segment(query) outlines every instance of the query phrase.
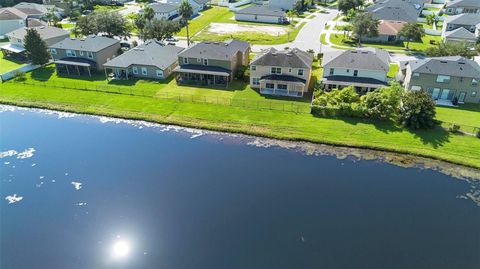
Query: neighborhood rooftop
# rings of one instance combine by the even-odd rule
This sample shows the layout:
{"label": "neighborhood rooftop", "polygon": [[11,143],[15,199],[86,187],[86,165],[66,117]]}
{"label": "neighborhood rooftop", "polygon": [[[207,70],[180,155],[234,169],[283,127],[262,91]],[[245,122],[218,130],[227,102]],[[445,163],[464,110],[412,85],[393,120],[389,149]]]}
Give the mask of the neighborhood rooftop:
{"label": "neighborhood rooftop", "polygon": [[281,67],[300,68],[310,68],[312,64],[313,60],[313,55],[298,49],[293,49],[286,51],[278,51],[272,48],[262,54],[258,55],[251,63],[252,65],[271,66]]}
{"label": "neighborhood rooftop", "polygon": [[451,56],[449,57],[439,57],[416,60],[408,62],[407,65],[411,65],[412,72],[434,74],[446,75],[462,77],[480,78],[480,68],[479,64],[472,60],[459,56]]}
{"label": "neighborhood rooftop", "polygon": [[265,6],[260,6],[252,5],[239,10],[235,13],[240,14],[253,15],[274,16],[284,16],[285,12],[280,8]]}
{"label": "neighborhood rooftop", "polygon": [[242,41],[233,39],[225,42],[202,42],[198,43],[191,47],[181,52],[179,56],[184,57],[200,58],[204,58],[220,60],[229,60],[240,51],[246,51],[250,47],[249,43]]}
{"label": "neighborhood rooftop", "polygon": [[379,1],[373,5],[367,8],[368,11],[372,12],[374,17],[381,20],[389,20],[411,22],[416,22],[421,12],[423,1],[405,0],[382,0],[384,1]]}
{"label": "neighborhood rooftop", "polygon": [[178,9],[178,7],[174,5],[165,3],[161,3],[157,2],[158,3],[149,4],[150,7],[157,13],[168,13],[174,11]]}
{"label": "neighborhood rooftop", "polygon": [[447,2],[446,5],[447,8],[466,7],[479,7],[480,9],[480,1],[478,0],[452,0],[454,1]]}
{"label": "neighborhood rooftop", "polygon": [[445,32],[444,36],[449,38],[456,39],[467,39],[476,40],[477,38],[474,33],[473,33],[469,31],[463,27],[460,27],[454,30]]}
{"label": "neighborhood rooftop", "polygon": [[379,34],[384,35],[396,35],[399,33],[406,23],[407,22],[402,21],[382,20],[380,20],[380,22],[378,26],[378,30]]}
{"label": "neighborhood rooftop", "polygon": [[51,38],[68,34],[68,31],[64,30],[60,28],[48,26],[41,26],[37,27],[33,27],[29,28],[25,27],[20,28],[9,33],[6,35],[13,37],[23,40],[27,33],[27,29],[35,29],[43,39],[49,39]]}
{"label": "neighborhood rooftop", "polygon": [[165,45],[157,41],[149,40],[143,44],[128,51],[107,62],[104,66],[113,67],[126,68],[132,65],[143,65],[154,66],[163,70],[169,67],[177,58],[177,54],[183,50],[183,48],[176,46],[169,45]]}
{"label": "neighborhood rooftop", "polygon": [[329,65],[341,68],[361,69],[366,70],[379,70],[387,72],[389,71],[389,67],[390,57],[387,51],[381,49],[373,48],[363,48],[363,49],[340,51],[334,51],[328,52],[324,54],[324,58],[322,62],[322,66]]}
{"label": "neighborhood rooftop", "polygon": [[480,24],[480,16],[479,14],[465,13],[463,14],[453,15],[445,17],[444,23],[458,24],[461,25],[475,25]]}
{"label": "neighborhood rooftop", "polygon": [[29,16],[28,15],[21,11],[15,8],[9,7],[5,8],[0,8],[0,20],[12,20],[25,19]]}
{"label": "neighborhood rooftop", "polygon": [[113,45],[120,42],[118,40],[111,38],[99,36],[91,35],[84,38],[79,39],[75,38],[67,38],[59,42],[52,45],[51,48],[62,49],[77,50],[86,51],[97,52],[105,48]]}

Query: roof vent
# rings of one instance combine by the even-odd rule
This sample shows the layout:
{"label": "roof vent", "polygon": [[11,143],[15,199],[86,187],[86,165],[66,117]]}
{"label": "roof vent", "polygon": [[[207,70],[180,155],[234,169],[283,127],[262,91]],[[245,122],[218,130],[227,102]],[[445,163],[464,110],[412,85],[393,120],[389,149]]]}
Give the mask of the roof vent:
{"label": "roof vent", "polygon": [[275,56],[278,54],[276,52],[272,52],[272,55]]}

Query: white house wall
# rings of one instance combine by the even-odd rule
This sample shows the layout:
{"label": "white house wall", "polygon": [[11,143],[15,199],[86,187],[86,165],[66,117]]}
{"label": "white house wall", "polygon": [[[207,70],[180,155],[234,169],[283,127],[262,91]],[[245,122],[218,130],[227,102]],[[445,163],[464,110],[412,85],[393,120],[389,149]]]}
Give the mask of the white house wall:
{"label": "white house wall", "polygon": [[0,36],[3,36],[8,33],[17,29],[21,28],[25,26],[25,21],[20,19],[21,20],[4,20],[0,21]]}

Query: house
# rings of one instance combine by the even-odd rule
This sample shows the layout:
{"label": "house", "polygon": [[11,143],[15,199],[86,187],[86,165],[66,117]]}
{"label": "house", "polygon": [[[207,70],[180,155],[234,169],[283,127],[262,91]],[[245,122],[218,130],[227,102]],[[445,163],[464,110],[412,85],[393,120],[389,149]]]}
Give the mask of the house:
{"label": "house", "polygon": [[462,27],[461,27],[451,31],[447,31],[442,33],[442,37],[445,43],[461,43],[465,42],[471,46],[475,45],[477,41],[477,37],[475,33],[473,33],[466,29]]}
{"label": "house", "polygon": [[64,15],[64,10],[53,5],[46,5],[35,3],[25,2],[21,2],[17,4],[13,7],[23,12],[32,18],[42,18],[48,13],[53,10],[55,15],[59,18],[63,17]]}
{"label": "house", "polygon": [[42,0],[43,4],[46,5],[54,6],[62,10],[65,16],[70,16],[71,12],[75,10],[81,11],[80,10],[80,6],[78,2],[79,1],[61,0]]}
{"label": "house", "polygon": [[309,87],[312,70],[313,55],[304,51],[297,49],[292,49],[285,51],[281,51],[271,48],[255,57],[250,64],[250,87],[259,89],[261,94],[276,95],[296,97],[301,97],[308,91]]}
{"label": "house", "polygon": [[149,40],[142,44],[110,60],[104,64],[105,72],[109,69],[113,71],[115,77],[128,79],[132,77],[155,79],[164,79],[170,76],[173,70],[178,64],[178,54],[184,49],[178,46],[166,45],[156,40]]}
{"label": "house", "polygon": [[265,23],[279,23],[281,24],[288,23],[288,20],[284,11],[280,8],[265,6],[260,6],[253,5],[246,7],[239,10],[235,13],[235,20],[240,21],[262,22]]}
{"label": "house", "polygon": [[[147,5],[149,6],[153,9],[155,13],[154,18],[157,19],[161,19],[172,20],[178,17],[178,6],[176,5],[168,4],[164,3],[160,3],[156,2],[158,3],[154,3]],[[143,13],[145,11],[141,9],[139,13]]]}
{"label": "house", "polygon": [[445,6],[445,13],[449,15],[455,15],[465,13],[476,13],[476,14],[480,13],[480,1],[476,0],[452,0],[454,1],[447,2]]}
{"label": "house", "polygon": [[295,9],[295,5],[298,0],[269,0],[268,2],[268,6],[285,10],[293,10]]}
{"label": "house", "polygon": [[410,23],[416,23],[421,13],[423,8],[424,2],[420,0],[381,0],[376,2],[372,5],[366,8],[366,10],[372,13],[373,17],[379,20],[394,21],[400,21]]}
{"label": "house", "polygon": [[177,83],[186,84],[192,84],[214,86],[223,86],[228,87],[228,83],[231,82],[236,73],[246,67],[249,61],[250,47],[249,43],[242,41],[233,39],[225,42],[203,42],[197,43],[191,47],[181,52],[178,56],[179,66],[175,68],[176,77]]}
{"label": "house", "polygon": [[16,54],[25,52],[24,43],[24,39],[27,33],[27,29],[35,29],[38,33],[43,41],[45,41],[46,45],[49,46],[64,39],[69,37],[69,32],[65,30],[56,27],[46,26],[41,26],[37,27],[23,27],[8,33],[6,35],[10,42],[10,43],[1,47],[2,51],[6,54]]}
{"label": "house", "polygon": [[360,39],[364,42],[395,42],[399,41],[404,40],[404,38],[398,36],[399,33],[407,23],[404,21],[381,20],[380,20],[379,22],[378,29],[378,36],[371,37],[367,36],[364,36]]}
{"label": "house", "polygon": [[371,90],[379,88],[387,84],[387,74],[389,71],[390,58],[388,52],[382,49],[374,48],[364,48],[360,49],[343,51],[339,50],[327,52],[325,53],[322,61],[323,73],[322,84],[325,89],[342,88],[348,86],[355,86],[359,93],[365,93]]}
{"label": "house", "polygon": [[[208,2],[209,4],[210,0],[188,0],[188,1],[192,7],[193,12],[192,17],[193,17],[197,16],[199,12],[205,10],[207,7],[208,9]],[[177,7],[184,1],[182,0],[165,0],[165,3],[168,4],[173,5]]]}
{"label": "house", "polygon": [[50,46],[50,52],[54,61],[56,68],[58,74],[79,74],[77,75],[87,74],[91,77],[92,71],[98,71],[103,70],[103,65],[109,60],[115,57],[120,49],[120,41],[115,39],[106,37],[92,35],[82,39],[70,38],[66,38],[61,41]]}
{"label": "house", "polygon": [[8,33],[12,31],[26,26],[28,15],[21,11],[15,8],[8,7],[6,8],[0,8],[0,38],[2,38]]}
{"label": "house", "polygon": [[440,57],[421,59],[408,62],[401,71],[404,76],[404,85],[406,90],[417,91],[424,91],[429,93],[434,100],[451,101],[457,99],[459,103],[467,102],[472,103],[480,103],[480,89],[479,85],[480,79],[480,68],[479,64],[472,60],[467,59],[460,56],[451,56],[449,57]]}
{"label": "house", "polygon": [[446,17],[443,24],[442,35],[444,35],[448,31],[452,31],[461,27],[462,27],[473,33],[477,32],[477,28],[480,28],[480,14],[476,14],[466,13],[465,14],[461,14],[449,16]]}

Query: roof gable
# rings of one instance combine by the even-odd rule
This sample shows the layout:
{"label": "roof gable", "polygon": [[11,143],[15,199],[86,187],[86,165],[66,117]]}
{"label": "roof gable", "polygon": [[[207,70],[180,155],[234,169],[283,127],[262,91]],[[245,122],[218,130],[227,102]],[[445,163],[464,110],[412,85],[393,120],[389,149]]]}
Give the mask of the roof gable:
{"label": "roof gable", "polygon": [[193,46],[187,49],[180,53],[179,57],[188,57],[197,58],[214,59],[219,60],[230,61],[239,51],[244,52],[250,47],[249,43],[242,41],[233,39],[225,42],[208,42],[208,41],[197,43]]}
{"label": "roof gable", "polygon": [[380,71],[389,72],[390,55],[385,50],[374,48],[363,48],[363,49],[340,51],[334,51],[325,53],[322,63],[322,66],[327,66],[327,65],[331,68],[346,68],[368,70]]}
{"label": "roof gable", "polygon": [[60,49],[79,50],[84,51],[97,52],[120,42],[119,40],[111,38],[99,36],[91,35],[84,38],[79,39],[75,38],[67,38],[50,46],[50,48]]}
{"label": "roof gable", "polygon": [[251,65],[268,66],[284,67],[297,68],[311,68],[313,60],[313,55],[298,49],[293,49],[286,51],[278,51],[272,48],[259,55],[252,60]]}

